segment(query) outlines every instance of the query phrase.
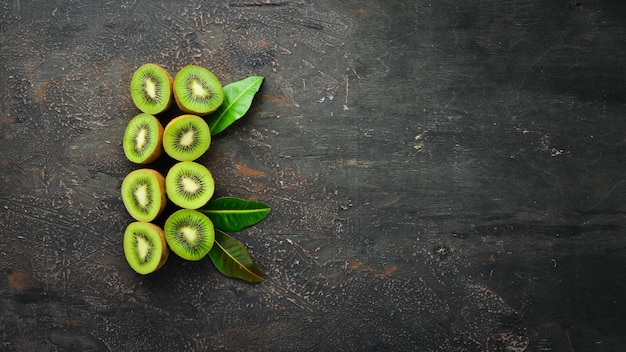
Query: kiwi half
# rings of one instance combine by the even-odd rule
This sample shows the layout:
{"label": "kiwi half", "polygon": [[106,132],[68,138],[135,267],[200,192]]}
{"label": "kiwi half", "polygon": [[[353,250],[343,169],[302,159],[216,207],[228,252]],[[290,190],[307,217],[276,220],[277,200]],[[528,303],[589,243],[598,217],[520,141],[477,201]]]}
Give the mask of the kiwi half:
{"label": "kiwi half", "polygon": [[202,165],[195,162],[185,161],[177,163],[171,167],[166,176],[165,181],[166,192],[169,199],[175,204],[182,208],[191,209],[196,209],[201,207],[207,203],[213,195],[215,188],[214,180],[212,175],[208,169]]}
{"label": "kiwi half", "polygon": [[210,71],[203,67],[195,65],[188,65],[181,69],[177,74],[174,80],[173,89],[174,98],[180,110],[184,112],[199,115],[206,115],[218,109],[223,102],[224,98],[223,88],[221,83],[217,77]]}
{"label": "kiwi half", "polygon": [[149,222],[157,218],[164,209],[166,205],[165,182],[163,176],[157,171],[150,169],[139,169],[128,174],[122,182],[121,193],[122,200],[129,214],[138,221]]}
{"label": "kiwi half", "polygon": [[125,256],[127,261],[133,270],[140,274],[148,274],[153,272],[160,268],[166,261],[169,255],[169,248],[167,245],[164,232],[161,228],[151,223],[143,222],[133,222],[127,226],[124,235],[123,244]]}
{"label": "kiwi half", "polygon": [[210,250],[214,244],[215,232],[213,224],[207,216],[195,210],[187,209],[182,209],[175,212],[166,220],[164,228],[165,236],[167,243],[172,251],[182,258],[187,260],[196,261],[202,259]]}
{"label": "kiwi half", "polygon": [[178,161],[192,161],[203,155],[209,148],[211,141],[211,135],[209,127],[204,119],[196,115],[186,114],[177,117],[173,119],[166,125],[163,136],[163,147],[167,154]]}
{"label": "kiwi half", "polygon": [[161,154],[163,150],[162,143],[162,138],[164,129],[161,123],[152,115],[146,113],[142,113],[135,116],[128,124],[123,137],[123,146],[124,152],[127,158],[134,163],[143,164],[149,163],[157,159]]}
{"label": "kiwi half", "polygon": [[133,75],[130,84],[130,91],[133,102],[141,111],[153,115],[158,114],[168,109],[172,102],[172,92],[173,80],[171,76],[165,69],[158,65],[151,63],[147,63],[138,68]]}

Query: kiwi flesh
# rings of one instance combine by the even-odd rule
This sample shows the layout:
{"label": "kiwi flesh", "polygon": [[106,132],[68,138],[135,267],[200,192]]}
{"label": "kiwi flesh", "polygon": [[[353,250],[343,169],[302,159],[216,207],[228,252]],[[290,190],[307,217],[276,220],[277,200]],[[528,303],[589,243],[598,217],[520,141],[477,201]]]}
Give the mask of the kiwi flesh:
{"label": "kiwi flesh", "polygon": [[164,149],[169,156],[179,161],[192,161],[203,155],[209,148],[211,141],[211,135],[209,127],[205,120],[197,115],[185,114],[172,119],[165,127],[163,137],[163,145]]}
{"label": "kiwi flesh", "polygon": [[170,250],[166,242],[164,231],[156,225],[146,222],[133,222],[127,226],[124,234],[123,245],[125,256],[127,261],[133,270],[140,274],[146,275],[155,271],[164,265],[169,255]]}
{"label": "kiwi flesh", "polygon": [[173,79],[167,71],[159,65],[151,63],[146,63],[138,68],[134,73],[130,83],[130,91],[132,99],[137,108],[143,112],[154,115],[158,114],[168,109],[172,102]]}
{"label": "kiwi flesh", "polygon": [[170,168],[165,178],[166,192],[169,199],[175,204],[182,208],[191,209],[196,209],[201,207],[207,203],[213,195],[215,188],[214,180],[212,175],[208,169],[204,166],[195,162],[185,161],[177,163]]}
{"label": "kiwi flesh", "polygon": [[140,164],[146,164],[154,161],[160,156],[163,150],[162,144],[162,140],[164,129],[159,120],[152,115],[145,113],[140,113],[133,118],[128,124],[123,137],[123,149],[126,156],[130,161]]}
{"label": "kiwi flesh", "polygon": [[121,191],[122,200],[127,210],[132,217],[139,221],[150,222],[157,218],[163,211],[167,202],[165,190],[165,180],[161,173],[155,170],[149,169],[138,169],[128,174],[122,182]]}
{"label": "kiwi flesh", "polygon": [[189,209],[181,209],[169,216],[164,225],[164,232],[167,243],[172,251],[182,258],[187,260],[196,261],[202,259],[210,250],[214,244],[215,234],[215,230],[212,222],[207,216],[195,210]]}
{"label": "kiwi flesh", "polygon": [[184,112],[199,115],[206,115],[218,109],[223,102],[224,98],[223,88],[221,83],[217,77],[210,71],[203,67],[195,65],[188,65],[181,69],[176,75],[173,86],[173,94],[176,102],[180,110]]}

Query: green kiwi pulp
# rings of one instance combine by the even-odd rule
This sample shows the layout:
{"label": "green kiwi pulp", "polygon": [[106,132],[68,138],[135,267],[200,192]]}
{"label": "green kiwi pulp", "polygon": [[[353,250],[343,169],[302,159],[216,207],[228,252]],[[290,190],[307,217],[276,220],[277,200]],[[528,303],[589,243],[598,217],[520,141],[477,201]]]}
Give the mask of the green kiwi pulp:
{"label": "green kiwi pulp", "polygon": [[128,124],[123,137],[123,147],[126,157],[132,162],[140,164],[147,164],[157,159],[161,154],[163,150],[162,143],[162,138],[164,129],[161,123],[152,115],[146,113],[142,113],[135,116]]}
{"label": "green kiwi pulp", "polygon": [[138,68],[133,75],[130,84],[130,91],[133,102],[141,111],[153,115],[158,114],[168,109],[172,102],[173,79],[167,71],[158,65],[151,63],[147,63]]}
{"label": "green kiwi pulp", "polygon": [[166,191],[168,198],[175,204],[182,208],[191,209],[196,209],[201,207],[207,203],[213,195],[215,188],[214,180],[209,170],[202,165],[194,162],[185,161],[179,162],[172,166],[168,172],[165,179]]}
{"label": "green kiwi pulp", "polygon": [[200,66],[192,65],[188,65],[179,71],[174,79],[173,90],[174,97],[179,109],[184,112],[199,115],[206,115],[218,109],[223,102],[224,98],[223,88],[221,83],[217,77],[210,71]]}
{"label": "green kiwi pulp", "polygon": [[165,181],[162,175],[157,171],[150,169],[139,169],[128,174],[122,182],[121,193],[122,200],[127,210],[132,217],[138,221],[149,222],[157,218],[165,208],[166,204]]}
{"label": "green kiwi pulp", "polygon": [[182,258],[187,260],[196,261],[202,259],[210,250],[214,244],[215,232],[213,224],[207,216],[195,210],[187,209],[182,209],[173,213],[165,222],[164,231],[167,243],[172,251]]}
{"label": "green kiwi pulp", "polygon": [[148,274],[155,271],[164,265],[169,255],[169,248],[167,245],[164,232],[161,228],[151,223],[145,222],[133,222],[127,226],[124,234],[123,245],[125,256],[127,261],[133,270],[140,274]]}
{"label": "green kiwi pulp", "polygon": [[205,120],[199,116],[187,114],[179,116],[173,119],[166,125],[163,136],[163,147],[167,154],[178,161],[192,161],[198,158],[208,150],[211,142],[211,136],[209,127]]}

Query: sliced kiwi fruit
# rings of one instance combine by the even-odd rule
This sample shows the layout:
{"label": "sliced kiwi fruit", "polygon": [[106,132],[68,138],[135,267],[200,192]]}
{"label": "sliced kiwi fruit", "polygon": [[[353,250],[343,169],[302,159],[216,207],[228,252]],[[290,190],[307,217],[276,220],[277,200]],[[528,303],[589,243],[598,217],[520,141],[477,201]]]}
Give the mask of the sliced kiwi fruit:
{"label": "sliced kiwi fruit", "polygon": [[189,209],[182,209],[175,212],[166,220],[164,228],[165,236],[167,243],[172,251],[182,258],[187,260],[196,261],[202,259],[210,250],[214,244],[215,232],[213,224],[207,216],[195,210]]}
{"label": "sliced kiwi fruit", "polygon": [[141,111],[153,115],[158,114],[168,109],[172,102],[172,94],[173,80],[170,74],[163,68],[157,64],[147,63],[137,69],[134,73],[130,83],[130,91],[133,102]]}
{"label": "sliced kiwi fruit", "polygon": [[223,102],[224,98],[223,88],[221,83],[217,77],[210,71],[203,67],[195,65],[188,65],[181,69],[177,74],[174,80],[173,89],[174,98],[180,110],[184,112],[199,115],[206,115],[218,109]]}
{"label": "sliced kiwi fruit", "polygon": [[163,136],[163,147],[167,154],[178,161],[192,161],[203,155],[209,148],[211,141],[211,135],[209,127],[204,119],[196,115],[186,114],[177,117],[173,119],[166,125]]}
{"label": "sliced kiwi fruit", "polygon": [[202,165],[195,162],[183,161],[185,162],[179,162],[172,166],[168,172],[165,180],[167,196],[172,202],[182,208],[191,209],[196,209],[201,207],[207,203],[213,195],[215,188],[214,180],[212,175],[208,169]]}
{"label": "sliced kiwi fruit", "polygon": [[165,208],[166,204],[165,184],[164,177],[157,171],[150,169],[138,169],[128,174],[122,182],[121,191],[122,200],[127,210],[132,217],[139,221],[150,222],[157,218]]}
{"label": "sliced kiwi fruit", "polygon": [[142,275],[151,273],[163,266],[167,259],[170,251],[167,245],[164,232],[159,226],[146,222],[133,222],[127,226],[124,234],[123,245],[125,256],[127,261],[133,270]]}
{"label": "sliced kiwi fruit", "polygon": [[157,159],[163,151],[162,140],[164,129],[159,120],[152,115],[146,113],[142,113],[135,116],[128,124],[123,137],[123,147],[126,157],[132,162],[140,164],[147,164]]}

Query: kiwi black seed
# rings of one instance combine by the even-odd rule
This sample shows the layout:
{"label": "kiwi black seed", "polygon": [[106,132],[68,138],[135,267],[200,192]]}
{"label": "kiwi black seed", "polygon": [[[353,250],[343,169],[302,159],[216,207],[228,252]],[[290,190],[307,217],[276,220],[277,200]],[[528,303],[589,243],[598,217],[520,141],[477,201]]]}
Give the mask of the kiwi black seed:
{"label": "kiwi black seed", "polygon": [[139,221],[150,222],[157,218],[165,208],[166,204],[165,184],[164,177],[157,171],[150,169],[138,169],[128,174],[122,182],[121,191],[122,200],[127,210],[132,217]]}
{"label": "kiwi black seed", "polygon": [[128,124],[123,137],[123,149],[126,156],[130,161],[140,164],[147,164],[157,159],[161,154],[163,150],[162,143],[162,138],[164,129],[161,123],[152,115],[146,113],[142,113],[135,116]]}
{"label": "kiwi black seed", "polygon": [[217,77],[210,71],[203,67],[195,65],[188,65],[181,69],[177,74],[174,80],[173,89],[174,98],[180,110],[184,112],[199,115],[206,115],[218,109],[223,102],[224,98],[223,88],[221,83]]}
{"label": "kiwi black seed", "polygon": [[173,213],[165,222],[164,231],[167,243],[172,251],[182,258],[187,260],[196,261],[202,259],[210,250],[214,244],[215,234],[214,226],[209,218],[198,211],[189,209],[182,209]]}
{"label": "kiwi black seed", "polygon": [[166,125],[163,136],[163,147],[167,154],[178,161],[192,161],[200,157],[208,150],[211,142],[211,136],[209,127],[204,119],[196,115],[186,114],[177,117],[173,119]]}
{"label": "kiwi black seed", "polygon": [[213,195],[215,188],[214,180],[212,175],[206,167],[196,162],[185,161],[179,162],[172,166],[168,172],[165,180],[167,196],[172,202],[182,208],[191,209],[196,209],[201,207],[207,203]]}
{"label": "kiwi black seed", "polygon": [[140,274],[148,274],[153,272],[160,268],[166,261],[169,255],[169,248],[166,243],[164,231],[156,225],[146,222],[133,222],[127,226],[124,235],[123,244],[125,256],[127,261],[133,270]]}
{"label": "kiwi black seed", "polygon": [[143,112],[154,115],[158,114],[168,109],[172,102],[173,79],[167,71],[159,65],[151,63],[147,63],[138,68],[133,75],[130,84],[130,91],[132,99],[136,106]]}

